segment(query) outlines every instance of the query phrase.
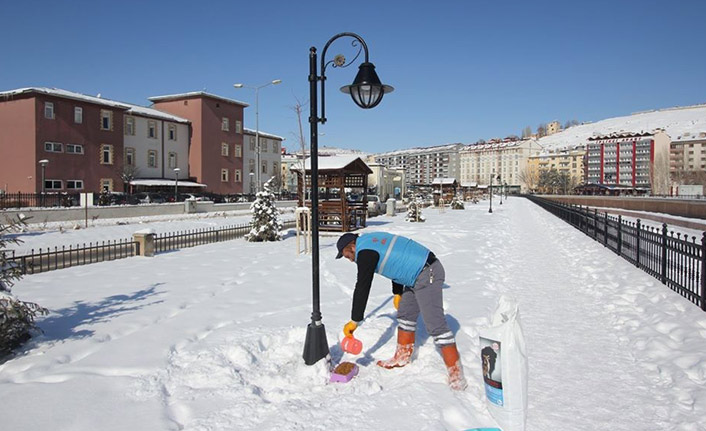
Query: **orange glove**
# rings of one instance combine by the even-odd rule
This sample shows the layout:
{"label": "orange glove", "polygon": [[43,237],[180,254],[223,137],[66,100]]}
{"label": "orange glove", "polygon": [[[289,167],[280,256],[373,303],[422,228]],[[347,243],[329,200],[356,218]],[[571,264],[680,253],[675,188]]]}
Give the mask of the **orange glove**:
{"label": "orange glove", "polygon": [[402,296],[401,294],[395,294],[393,300],[393,304],[395,309],[399,309],[399,304],[401,300]]}
{"label": "orange glove", "polygon": [[346,337],[353,337],[353,333],[357,328],[357,323],[353,321],[349,321],[348,323],[344,325],[343,332]]}

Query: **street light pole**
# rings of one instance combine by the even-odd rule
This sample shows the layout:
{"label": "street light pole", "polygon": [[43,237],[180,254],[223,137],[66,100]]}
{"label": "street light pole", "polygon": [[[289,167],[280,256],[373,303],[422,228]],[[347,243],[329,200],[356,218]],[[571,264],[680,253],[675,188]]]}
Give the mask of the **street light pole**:
{"label": "street light pole", "polygon": [[[317,47],[311,47],[309,53],[310,118],[309,116],[310,132],[312,230],[312,296],[313,301],[311,321],[308,326],[303,354],[304,361],[308,365],[312,365],[329,355],[329,349],[320,309],[319,268],[319,219],[318,196],[319,192],[318,171],[318,123],[326,124],[325,110],[325,69],[330,63],[335,68],[342,68],[350,66],[364,50],[364,61],[359,67],[359,71],[353,83],[341,88],[342,92],[350,94],[355,104],[364,109],[369,109],[378,105],[385,94],[393,91],[392,87],[382,84],[374,69],[374,65],[369,62],[369,55],[367,45],[361,37],[354,33],[345,32],[335,35],[326,43],[322,52],[320,67],[321,76],[317,70]],[[326,54],[329,47],[333,42],[342,37],[353,37],[352,46],[358,47],[358,52],[351,62],[346,63],[344,55],[336,55],[333,60],[326,62]],[[318,111],[318,98],[317,85],[321,82],[321,117]]]}
{"label": "street light pole", "polygon": [[178,180],[180,169],[179,167],[173,169],[173,170],[175,174],[175,182],[174,201],[177,202],[178,202]]}
{"label": "street light pole", "polygon": [[41,206],[44,207],[45,203],[45,169],[47,165],[50,162],[46,159],[43,159],[38,162],[41,166]]}
{"label": "street light pole", "polygon": [[498,174],[497,179],[499,183],[500,189],[500,199],[499,204],[502,205],[503,189],[502,181],[501,180],[501,176],[499,175]]}
{"label": "street light pole", "polygon": [[495,176],[493,171],[490,178],[491,180],[489,187],[490,203],[489,209],[489,213],[491,213],[493,212],[492,207],[492,195],[493,197],[492,189],[493,181]]}
{"label": "street light pole", "polygon": [[234,88],[250,88],[255,90],[256,104],[255,102],[256,112],[256,171],[257,191],[260,192],[261,182],[260,173],[261,169],[260,154],[261,150],[260,146],[259,131],[259,90],[270,85],[276,85],[282,82],[280,79],[275,79],[265,84],[258,86],[247,86],[241,83],[233,84]]}

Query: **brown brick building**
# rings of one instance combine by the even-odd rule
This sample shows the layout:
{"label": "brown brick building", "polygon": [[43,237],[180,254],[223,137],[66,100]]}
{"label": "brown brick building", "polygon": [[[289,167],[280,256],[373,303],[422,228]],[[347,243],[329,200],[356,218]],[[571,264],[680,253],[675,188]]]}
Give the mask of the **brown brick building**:
{"label": "brown brick building", "polygon": [[41,159],[48,161],[44,170],[44,191],[98,191],[105,187],[112,189],[119,184],[123,150],[123,115],[130,107],[116,102],[56,89],[42,88],[26,88],[0,93],[0,188],[12,192],[39,192],[43,191]]}
{"label": "brown brick building", "polygon": [[243,193],[243,111],[248,104],[203,92],[193,92],[149,98],[154,103],[153,108],[191,120],[192,129],[191,144],[189,152],[190,175],[198,182],[207,185],[209,191],[221,194],[230,194]]}

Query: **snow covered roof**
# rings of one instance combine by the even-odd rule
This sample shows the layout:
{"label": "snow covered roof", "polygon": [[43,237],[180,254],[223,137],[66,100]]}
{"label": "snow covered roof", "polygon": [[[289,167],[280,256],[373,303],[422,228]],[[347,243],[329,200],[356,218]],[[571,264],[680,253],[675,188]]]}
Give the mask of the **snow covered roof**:
{"label": "snow covered roof", "polygon": [[[356,163],[363,164],[368,173],[372,173],[372,171],[368,166],[361,158],[360,156],[352,155],[344,155],[340,156],[318,156],[318,171],[335,170],[340,170],[351,166]],[[311,159],[310,157],[305,160],[305,170],[311,170]]]}
{"label": "snow covered roof", "polygon": [[[267,133],[260,130],[258,135],[273,139],[281,140],[285,140],[286,139],[282,137],[277,135]],[[244,128],[244,133],[249,134],[255,135],[257,132],[256,130],[247,128]]]}
{"label": "snow covered roof", "polygon": [[417,147],[409,149],[402,150],[398,150],[390,152],[375,154],[376,157],[392,156],[399,155],[404,155],[420,153],[433,153],[449,151],[456,151],[464,145],[460,143],[455,143],[453,144],[447,144],[438,146],[426,147]]}
{"label": "snow covered roof", "polygon": [[478,186],[478,183],[476,182],[464,182],[466,183],[461,183],[461,187],[468,188],[474,188]]}
{"label": "snow covered roof", "polygon": [[457,181],[456,180],[455,178],[435,178],[432,180],[432,184],[436,184],[449,185],[453,184]]}
{"label": "snow covered roof", "polygon": [[128,114],[152,117],[164,120],[182,123],[191,123],[188,119],[180,117],[161,111],[151,108],[107,99],[97,96],[91,96],[80,93],[70,91],[56,88],[40,87],[28,87],[2,92],[0,92],[0,99],[8,99],[18,95],[36,93],[44,94],[62,98],[70,99],[88,103],[92,103],[117,109],[126,110]]}
{"label": "snow covered roof", "polygon": [[[137,179],[130,181],[130,185],[155,186],[174,186],[176,181],[173,179]],[[179,186],[190,187],[200,187],[204,188],[208,185],[186,180],[179,180],[178,183]]]}
{"label": "snow covered roof", "polygon": [[246,103],[232,99],[226,98],[202,91],[197,91],[195,92],[191,92],[175,94],[168,95],[156,96],[148,98],[149,101],[156,102],[174,100],[179,100],[187,98],[203,97],[207,97],[234,104],[239,105],[246,107],[250,105]]}
{"label": "snow covered roof", "polygon": [[509,141],[488,143],[482,144],[474,144],[466,146],[460,151],[469,152],[491,150],[495,150],[500,149],[518,147],[527,144],[531,146],[534,145],[540,146],[537,140],[530,139],[524,139],[526,140]]}

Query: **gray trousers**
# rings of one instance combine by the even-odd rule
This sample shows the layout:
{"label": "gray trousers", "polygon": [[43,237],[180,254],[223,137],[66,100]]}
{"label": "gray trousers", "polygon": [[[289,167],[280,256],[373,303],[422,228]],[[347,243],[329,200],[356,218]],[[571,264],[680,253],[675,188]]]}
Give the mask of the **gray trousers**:
{"label": "gray trousers", "polygon": [[405,288],[400,302],[397,317],[400,329],[415,333],[418,317],[420,313],[428,332],[437,346],[441,347],[455,343],[455,338],[448,326],[443,307],[443,296],[442,289],[445,278],[445,271],[440,261],[438,260],[431,264],[427,265],[417,278],[413,288]]}

